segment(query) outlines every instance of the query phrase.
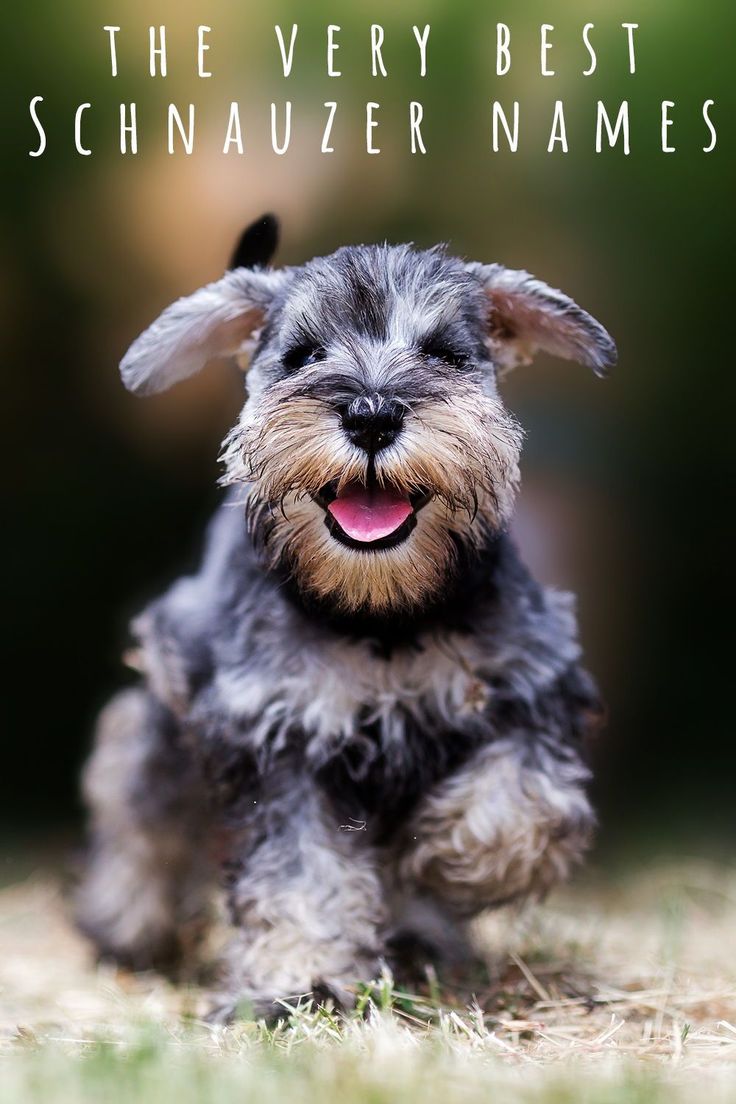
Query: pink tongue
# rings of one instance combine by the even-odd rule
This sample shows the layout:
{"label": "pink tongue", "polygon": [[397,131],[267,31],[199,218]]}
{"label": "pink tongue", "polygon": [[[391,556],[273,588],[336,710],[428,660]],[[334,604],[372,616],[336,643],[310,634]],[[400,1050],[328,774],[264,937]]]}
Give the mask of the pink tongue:
{"label": "pink tongue", "polygon": [[412,512],[412,507],[407,497],[401,495],[395,491],[375,488],[369,489],[355,485],[348,488],[327,507],[344,532],[357,541],[368,542],[387,536],[395,531]]}

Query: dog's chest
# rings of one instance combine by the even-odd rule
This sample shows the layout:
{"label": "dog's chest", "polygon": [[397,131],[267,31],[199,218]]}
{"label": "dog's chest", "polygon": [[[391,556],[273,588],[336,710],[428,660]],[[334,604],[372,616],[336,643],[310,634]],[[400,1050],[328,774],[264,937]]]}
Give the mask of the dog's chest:
{"label": "dog's chest", "polygon": [[276,745],[295,733],[303,734],[308,756],[317,762],[350,744],[371,742],[390,755],[399,755],[406,741],[419,730],[431,735],[440,731],[461,730],[476,725],[487,704],[488,688],[480,672],[480,658],[471,639],[448,634],[445,638],[423,640],[414,648],[397,649],[387,658],[376,655],[367,642],[331,641],[292,651],[280,665],[260,665],[252,669],[232,668],[220,673],[217,680],[218,696],[230,715],[244,721],[255,746]]}
{"label": "dog's chest", "polygon": [[265,768],[278,751],[299,747],[307,770],[311,771],[343,819],[366,824],[385,839],[431,785],[461,763],[486,730],[489,689],[478,672],[479,658],[469,638],[448,637],[428,640],[418,649],[396,651],[388,658],[378,657],[368,645],[348,642],[318,646],[290,655],[281,669],[224,672],[218,679],[219,694],[227,699],[229,713]]}

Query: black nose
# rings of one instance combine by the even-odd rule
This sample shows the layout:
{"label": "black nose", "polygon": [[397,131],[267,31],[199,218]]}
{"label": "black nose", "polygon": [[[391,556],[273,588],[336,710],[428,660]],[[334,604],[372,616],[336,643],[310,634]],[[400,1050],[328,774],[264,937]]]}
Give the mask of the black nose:
{"label": "black nose", "polygon": [[392,444],[395,440],[402,426],[405,410],[404,405],[396,400],[386,399],[379,395],[360,396],[354,400],[343,410],[342,417],[343,426],[347,435],[354,444],[368,452],[374,454]]}

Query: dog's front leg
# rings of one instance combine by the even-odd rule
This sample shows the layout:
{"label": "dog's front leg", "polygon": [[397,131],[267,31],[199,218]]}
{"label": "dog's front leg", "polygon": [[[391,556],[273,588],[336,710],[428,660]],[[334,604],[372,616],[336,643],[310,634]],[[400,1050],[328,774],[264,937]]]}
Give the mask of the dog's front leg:
{"label": "dog's front leg", "polygon": [[222,1014],[228,1017],[241,1005],[266,1016],[284,1014],[278,1002],[309,994],[319,999],[332,994],[336,1004],[351,1004],[355,982],[375,978],[380,968],[384,906],[374,853],[363,834],[340,829],[339,817],[301,764],[282,764],[260,786],[230,861],[229,908],[238,932],[228,951],[228,999]]}
{"label": "dog's front leg", "polygon": [[518,732],[483,747],[460,769],[428,793],[409,823],[398,846],[398,877],[404,888],[438,902],[458,918],[469,919],[481,910],[523,898],[539,898],[566,876],[590,844],[595,821],[585,791],[588,772],[572,748],[533,733]]}

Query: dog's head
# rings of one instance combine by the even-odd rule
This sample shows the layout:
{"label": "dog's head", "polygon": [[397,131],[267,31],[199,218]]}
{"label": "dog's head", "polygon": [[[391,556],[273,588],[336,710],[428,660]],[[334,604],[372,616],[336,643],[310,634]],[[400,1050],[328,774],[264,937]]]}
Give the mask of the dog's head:
{"label": "dog's head", "polygon": [[438,248],[425,251],[386,245],[347,247],[298,267],[279,269],[249,267],[249,257],[265,260],[276,239],[262,230],[241,240],[234,269],[214,283],[173,304],[133,344],[120,365],[125,385],[139,393],[159,391],[199,370],[211,356],[234,355],[248,371],[248,399],[224,446],[225,482],[246,484],[249,523],[271,566],[289,570],[301,588],[343,610],[374,612],[421,607],[438,595],[451,576],[460,550],[472,552],[507,524],[516,491],[521,432],[499,397],[496,380],[501,371],[527,361],[539,349],[591,366],[599,375],[615,360],[615,346],[604,328],[566,296],[523,272],[455,259]]}

